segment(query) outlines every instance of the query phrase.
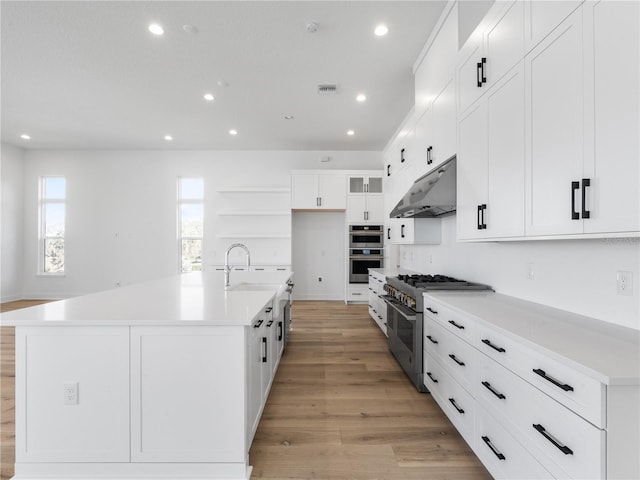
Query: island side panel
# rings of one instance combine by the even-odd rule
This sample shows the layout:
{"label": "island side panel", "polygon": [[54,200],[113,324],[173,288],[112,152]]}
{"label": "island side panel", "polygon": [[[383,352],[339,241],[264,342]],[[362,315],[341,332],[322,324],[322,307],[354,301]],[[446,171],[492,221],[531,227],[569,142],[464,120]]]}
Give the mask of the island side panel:
{"label": "island side panel", "polygon": [[[16,464],[31,462],[128,462],[130,457],[129,437],[129,327],[70,327],[57,325],[49,327],[16,327]],[[75,393],[66,391],[69,384],[77,386]]]}
{"label": "island side panel", "polygon": [[245,350],[244,327],[219,327],[182,326],[178,327],[131,327],[131,462],[212,462],[245,463],[247,455],[245,444]]}

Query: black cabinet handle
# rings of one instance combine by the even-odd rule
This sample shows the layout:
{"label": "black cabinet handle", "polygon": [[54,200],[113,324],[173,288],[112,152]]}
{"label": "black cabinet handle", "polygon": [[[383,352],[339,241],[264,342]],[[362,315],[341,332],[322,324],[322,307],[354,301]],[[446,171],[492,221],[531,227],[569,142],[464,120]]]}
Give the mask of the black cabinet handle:
{"label": "black cabinet handle", "polygon": [[273,309],[273,307],[268,307],[265,309],[265,313],[271,313]]}
{"label": "black cabinet handle", "polygon": [[493,345],[489,339],[482,339],[481,341],[488,346],[497,351],[501,353],[505,353],[506,351],[504,348]]}
{"label": "black cabinet handle", "polygon": [[455,398],[448,398],[449,401],[454,407],[458,412],[458,413],[463,414],[465,413],[464,410],[459,407],[456,403],[454,399]]}
{"label": "black cabinet handle", "polygon": [[387,167],[387,176],[391,176],[390,170],[390,166],[392,165],[388,164]]}
{"label": "black cabinet handle", "polygon": [[486,83],[487,81],[487,79],[485,75],[485,67],[487,59],[484,57],[482,58],[481,59],[481,83]]}
{"label": "black cabinet handle", "polygon": [[499,460],[504,460],[507,458],[493,446],[490,439],[486,436],[482,436],[481,438],[496,456]]}
{"label": "black cabinet handle", "polygon": [[428,307],[425,309],[435,315],[439,314],[438,313],[438,311],[436,311],[430,307]]}
{"label": "black cabinet handle", "polygon": [[479,61],[477,64],[477,69],[476,73],[477,79],[477,87],[482,87],[482,80],[481,71],[482,65]]}
{"label": "black cabinet handle", "polygon": [[553,436],[546,432],[546,429],[542,425],[538,424],[532,424],[533,428],[535,429],[544,437],[556,447],[566,455],[573,455],[573,451],[568,447],[558,442]]}
{"label": "black cabinet handle", "polygon": [[433,383],[438,383],[438,380],[433,377],[431,373],[432,372],[426,372],[427,376],[431,379]]}
{"label": "black cabinet handle", "polygon": [[548,375],[547,375],[545,371],[540,369],[533,369],[533,372],[540,376],[549,382],[560,388],[565,391],[574,391],[573,387],[565,383],[564,384],[560,382],[554,378]]}
{"label": "black cabinet handle", "polygon": [[456,363],[460,366],[465,366],[465,363],[459,360],[455,355],[456,354],[450,354],[449,357],[450,358]]}
{"label": "black cabinet handle", "polygon": [[271,321],[267,322],[266,326],[269,327],[271,327],[273,325],[274,321],[275,320],[269,320]]}
{"label": "black cabinet handle", "polygon": [[387,238],[388,240],[392,239],[390,237],[390,232],[391,228],[389,228],[391,227],[387,228]]}
{"label": "black cabinet handle", "polygon": [[279,322],[278,323],[278,341],[282,341],[283,339],[283,322],[281,321]]}
{"label": "black cabinet handle", "polygon": [[575,181],[571,181],[571,216],[572,220],[578,220],[580,219],[580,215],[575,209],[575,194],[576,190],[578,190],[580,186],[579,182]]}
{"label": "black cabinet handle", "polygon": [[482,385],[484,386],[492,393],[498,398],[502,400],[506,399],[505,395],[497,391],[492,387],[490,383],[486,381],[481,381]]}
{"label": "black cabinet handle", "polygon": [[433,339],[431,335],[427,335],[426,338],[430,340],[433,344],[438,344],[439,342],[437,340]]}
{"label": "black cabinet handle", "polygon": [[401,225],[401,238],[405,238],[404,229],[405,229],[405,225]]}
{"label": "black cabinet handle", "polygon": [[481,205],[477,205],[477,229],[480,230],[482,229],[481,217],[482,213],[482,209]]}
{"label": "black cabinet handle", "polygon": [[591,186],[590,183],[590,179],[582,179],[582,218],[585,219],[590,218],[590,213],[591,212],[586,209],[586,188]]}
{"label": "black cabinet handle", "polygon": [[427,164],[429,165],[433,163],[432,154],[433,146],[429,146],[427,149]]}
{"label": "black cabinet handle", "polygon": [[448,323],[451,324],[457,328],[463,330],[461,329],[465,329],[466,328],[462,325],[460,325],[453,320],[449,320]]}
{"label": "black cabinet handle", "polygon": [[487,227],[485,219],[485,214],[487,206],[486,204],[482,204],[481,206],[480,204],[481,214],[481,229],[486,229]]}
{"label": "black cabinet handle", "polygon": [[405,148],[402,148],[400,152],[400,162],[403,163],[405,162]]}
{"label": "black cabinet handle", "polygon": [[262,337],[262,342],[264,349],[264,353],[262,357],[262,363],[266,363],[267,361],[267,339],[266,337]]}
{"label": "black cabinet handle", "polygon": [[261,319],[262,320],[260,320],[254,324],[254,328],[259,328],[262,324],[265,321]]}

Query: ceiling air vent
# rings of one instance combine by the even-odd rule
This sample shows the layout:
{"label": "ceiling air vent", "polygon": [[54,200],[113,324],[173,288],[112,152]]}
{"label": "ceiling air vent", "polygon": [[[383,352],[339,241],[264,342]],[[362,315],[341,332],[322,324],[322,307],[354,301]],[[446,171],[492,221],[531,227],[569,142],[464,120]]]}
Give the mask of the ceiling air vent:
{"label": "ceiling air vent", "polygon": [[318,94],[323,95],[332,95],[337,93],[337,88],[338,88],[336,84],[321,84],[319,85],[318,86]]}

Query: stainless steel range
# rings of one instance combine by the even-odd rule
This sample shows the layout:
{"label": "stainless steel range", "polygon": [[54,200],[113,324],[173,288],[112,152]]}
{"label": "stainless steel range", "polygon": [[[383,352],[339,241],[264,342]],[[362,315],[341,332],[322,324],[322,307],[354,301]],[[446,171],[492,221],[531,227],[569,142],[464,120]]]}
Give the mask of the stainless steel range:
{"label": "stainless steel range", "polygon": [[387,294],[383,297],[387,305],[387,328],[389,348],[401,366],[419,391],[428,392],[423,382],[423,348],[422,344],[423,330],[423,293],[435,290],[491,290],[488,285],[469,282],[442,275],[400,275],[396,277],[388,277],[384,289]]}

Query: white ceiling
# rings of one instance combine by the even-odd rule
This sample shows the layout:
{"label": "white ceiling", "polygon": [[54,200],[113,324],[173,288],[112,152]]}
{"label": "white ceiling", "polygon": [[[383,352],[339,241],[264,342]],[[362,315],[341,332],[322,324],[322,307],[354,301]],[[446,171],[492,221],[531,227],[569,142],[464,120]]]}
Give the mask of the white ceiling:
{"label": "white ceiling", "polygon": [[[300,150],[381,150],[413,105],[413,66],[446,2],[436,1],[1,1],[1,141],[30,148],[99,149],[221,149]],[[338,83],[338,95],[318,96],[317,85],[325,83]],[[162,24],[166,33],[159,38],[146,29],[152,21]],[[388,24],[388,36],[374,37],[373,30],[378,23]],[[305,25],[312,20],[318,24],[317,33],[308,33]],[[355,96],[361,92],[367,95],[366,103],[356,103]],[[216,95],[212,103],[202,99],[206,91]],[[185,24],[196,26],[197,34],[183,31]],[[218,80],[229,82],[226,89],[217,85]],[[171,143],[163,140],[167,133],[175,138]],[[240,132],[234,137],[227,132],[232,128]],[[356,132],[352,137],[345,134],[350,128]],[[32,140],[19,139],[26,132]],[[294,120],[285,120],[284,115],[294,115]]]}

